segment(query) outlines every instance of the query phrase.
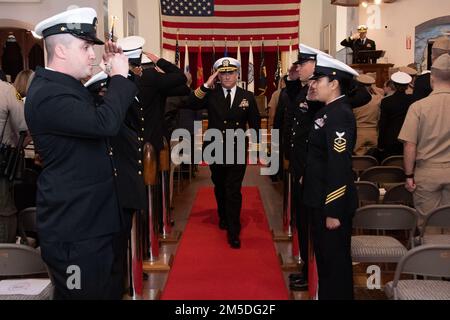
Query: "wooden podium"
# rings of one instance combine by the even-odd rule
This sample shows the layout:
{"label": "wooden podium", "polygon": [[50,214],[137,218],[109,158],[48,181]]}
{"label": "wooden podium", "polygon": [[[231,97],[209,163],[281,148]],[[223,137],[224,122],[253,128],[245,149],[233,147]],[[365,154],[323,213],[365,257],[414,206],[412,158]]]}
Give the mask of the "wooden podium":
{"label": "wooden podium", "polygon": [[382,88],[383,88],[384,84],[389,78],[389,68],[391,68],[395,65],[391,64],[353,64],[350,66],[354,69],[359,70],[365,73],[376,73],[376,83],[377,87]]}

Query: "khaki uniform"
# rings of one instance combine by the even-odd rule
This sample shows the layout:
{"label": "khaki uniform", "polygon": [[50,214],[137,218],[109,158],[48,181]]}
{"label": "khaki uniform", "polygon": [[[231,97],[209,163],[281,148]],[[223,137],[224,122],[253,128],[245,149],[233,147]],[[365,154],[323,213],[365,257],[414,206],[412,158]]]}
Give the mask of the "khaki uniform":
{"label": "khaki uniform", "polygon": [[417,150],[415,176],[415,180],[417,188],[414,194],[414,203],[419,212],[424,215],[437,207],[450,204],[450,107],[450,90],[434,90],[430,96],[415,103],[410,107],[398,139],[417,144]]}
{"label": "khaki uniform", "polygon": [[372,95],[372,99],[369,103],[362,107],[353,109],[357,125],[357,138],[354,151],[355,155],[365,155],[369,149],[373,148],[377,146],[378,136],[378,123],[380,115],[380,106],[383,95]]}
{"label": "khaki uniform", "polygon": [[[0,137],[4,129],[3,139],[2,143],[15,147],[19,139],[19,132],[27,130],[24,114],[24,103],[14,87],[10,84],[6,82],[0,81]],[[4,127],[6,122],[6,128]]]}

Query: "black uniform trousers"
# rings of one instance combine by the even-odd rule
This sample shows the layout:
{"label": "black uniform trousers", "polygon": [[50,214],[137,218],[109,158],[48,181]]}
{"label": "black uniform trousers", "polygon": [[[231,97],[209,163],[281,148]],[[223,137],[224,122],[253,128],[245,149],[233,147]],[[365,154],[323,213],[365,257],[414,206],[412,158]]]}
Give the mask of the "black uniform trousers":
{"label": "black uniform trousers", "polygon": [[[121,259],[122,237],[123,236],[118,233],[82,241],[72,242],[51,242],[41,241],[41,251],[43,259],[46,263],[49,269],[53,284],[55,285],[54,296],[54,300],[121,300],[123,293],[123,260]],[[76,273],[70,267],[76,267],[79,271],[81,288],[72,289],[71,285],[76,283],[75,279]]]}
{"label": "black uniform trousers", "polygon": [[316,259],[319,281],[319,300],[353,300],[353,278],[351,252],[351,237],[352,229],[351,220],[340,220],[341,226],[335,230],[328,230],[326,227],[326,217],[321,209],[311,208],[312,229],[314,246],[314,251]]}
{"label": "black uniform trousers", "polygon": [[238,236],[241,230],[240,217],[240,213],[242,205],[242,197],[241,190],[242,182],[244,178],[246,169],[246,165],[222,165],[214,164],[209,166],[212,174],[211,177],[215,187],[215,195],[218,208],[219,219],[226,222],[228,226],[228,232],[230,236]]}
{"label": "black uniform trousers", "polygon": [[310,222],[308,207],[304,204],[303,197],[303,186],[299,181],[294,178],[292,182],[292,195],[291,197],[292,209],[295,214],[295,223],[298,235],[300,254],[303,263],[302,267],[302,271],[303,275],[306,280],[308,279],[308,266],[309,256],[308,252],[309,242],[309,220]]}

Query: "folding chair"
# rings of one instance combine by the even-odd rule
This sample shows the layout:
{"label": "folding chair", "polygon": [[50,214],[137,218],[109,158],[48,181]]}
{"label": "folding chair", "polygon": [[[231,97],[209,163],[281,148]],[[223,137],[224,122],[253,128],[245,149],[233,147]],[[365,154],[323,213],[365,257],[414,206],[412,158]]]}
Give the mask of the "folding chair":
{"label": "folding chair", "polygon": [[[42,259],[39,251],[28,246],[15,244],[0,244],[0,277],[3,278],[31,277],[29,276],[37,277],[43,275],[49,275],[47,268]],[[50,283],[39,295],[0,295],[0,300],[48,300],[52,298],[53,292],[53,285]]]}
{"label": "folding chair", "polygon": [[404,162],[403,164],[404,158],[403,156],[390,156],[382,161],[381,166],[394,166],[404,168]]}
{"label": "folding chair", "polygon": [[381,187],[389,188],[389,185],[396,184],[400,183],[405,181],[405,177],[404,170],[399,167],[381,166],[378,166],[367,169],[361,173],[360,177],[360,181],[368,181],[376,183]]}
{"label": "folding chair", "polygon": [[[408,243],[414,247],[413,237],[416,227],[418,218],[418,214],[415,209],[406,206],[398,205],[370,205],[362,207],[357,210],[353,219],[353,229],[386,231],[393,230],[408,230],[409,234]],[[407,247],[394,237],[382,235],[353,235],[351,241],[352,260],[355,262],[379,262],[394,263],[399,261],[407,252]]]}
{"label": "folding chair", "polygon": [[[36,207],[32,207],[21,211],[18,214],[18,221],[17,225],[18,234],[22,239],[22,243],[34,247],[38,247],[39,245],[37,229],[36,218]],[[34,239],[34,243],[30,243],[29,238],[30,237]]]}
{"label": "folding chair", "polygon": [[[450,232],[449,234],[450,226],[450,206],[442,206],[444,207],[437,208],[433,210],[426,216],[421,232],[420,238],[422,244],[443,244],[450,245]],[[427,233],[427,227],[429,230],[429,227],[436,227],[446,229],[447,232],[442,234],[433,234]]]}
{"label": "folding chair", "polygon": [[399,300],[450,300],[450,281],[440,280],[419,280],[415,279],[411,280],[400,280],[400,276],[403,274],[421,275],[427,277],[450,278],[450,244],[446,245],[424,245],[411,250],[401,259],[396,268],[394,280],[386,284],[385,289],[385,293],[390,299]]}
{"label": "folding chair", "polygon": [[410,207],[414,207],[413,194],[405,188],[404,183],[403,183],[396,185],[389,189],[387,191],[384,196],[382,203],[385,204],[400,204],[405,205]]}
{"label": "folding chair", "polygon": [[380,197],[380,193],[379,189],[376,184],[366,181],[356,181],[355,184],[357,190],[358,200],[359,207],[366,206],[364,205],[378,204]]}
{"label": "folding chair", "polygon": [[371,156],[366,155],[364,156],[352,156],[352,167],[354,171],[358,174],[358,176],[365,170],[372,167],[378,166],[379,164],[377,159]]}

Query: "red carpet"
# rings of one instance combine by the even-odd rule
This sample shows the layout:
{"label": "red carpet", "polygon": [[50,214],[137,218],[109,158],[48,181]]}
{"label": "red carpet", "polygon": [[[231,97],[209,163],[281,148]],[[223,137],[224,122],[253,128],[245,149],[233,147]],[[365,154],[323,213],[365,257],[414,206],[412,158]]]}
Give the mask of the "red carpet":
{"label": "red carpet", "polygon": [[213,188],[203,188],[199,190],[187,225],[175,256],[173,267],[169,274],[166,286],[162,296],[162,300],[288,300],[288,293],[282,274],[258,189],[254,187],[246,187],[242,189],[243,197],[243,207],[241,213],[241,222],[242,226],[241,237],[242,248],[238,250],[232,249],[228,245],[226,231],[218,229],[218,218]]}

